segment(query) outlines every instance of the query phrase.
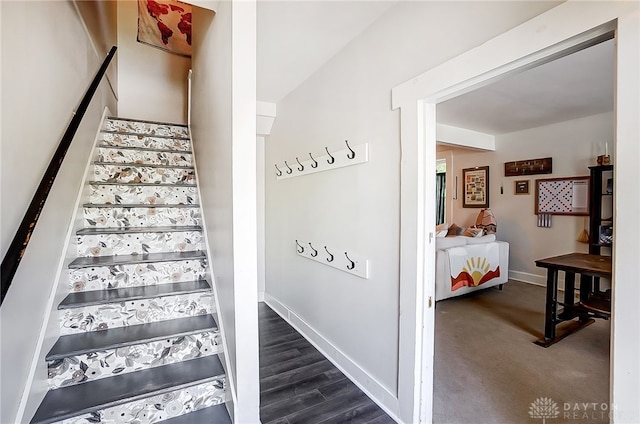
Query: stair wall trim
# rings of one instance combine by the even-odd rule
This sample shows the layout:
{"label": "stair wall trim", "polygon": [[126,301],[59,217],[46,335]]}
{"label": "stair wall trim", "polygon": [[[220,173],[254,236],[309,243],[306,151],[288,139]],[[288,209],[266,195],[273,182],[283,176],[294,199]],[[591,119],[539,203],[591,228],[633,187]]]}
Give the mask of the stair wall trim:
{"label": "stair wall trim", "polygon": [[[235,379],[229,361],[228,355],[225,353],[229,351],[226,335],[224,319],[220,306],[216,280],[211,261],[207,260],[207,270],[208,274],[205,278],[210,282],[214,295],[215,310],[217,314],[217,323],[219,328],[223,349],[223,353],[221,357],[222,364],[226,374],[227,389],[231,396],[231,400],[227,402],[227,408],[233,421],[234,413],[234,405],[237,405],[237,396],[235,384]],[[200,225],[203,230],[203,242],[206,252],[213,252],[209,241],[204,211],[205,207],[202,203],[200,207]],[[195,178],[195,181],[200,181],[198,170],[197,157],[194,146],[193,133],[189,122],[188,131],[191,136],[190,141]],[[202,202],[202,196],[200,184],[196,184],[197,198]]]}
{"label": "stair wall trim", "polygon": [[77,239],[74,235],[75,231],[82,226],[83,212],[81,205],[84,199],[88,199],[89,193],[87,182],[91,172],[92,162],[96,160],[97,145],[100,138],[101,130],[107,117],[111,113],[108,107],[105,107],[94,138],[90,153],[86,160],[84,173],[74,207],[74,211],[67,230],[63,249],[60,254],[60,259],[56,274],[50,289],[49,299],[42,318],[42,325],[35,349],[29,372],[18,409],[15,422],[24,422],[27,409],[32,407],[31,414],[44,397],[45,393],[34,388],[35,374],[46,375],[46,354],[52,347],[59,333],[58,320],[50,317],[58,315],[56,303],[66,295],[68,289],[67,284],[61,284],[62,277],[67,275],[66,265],[77,256]]}

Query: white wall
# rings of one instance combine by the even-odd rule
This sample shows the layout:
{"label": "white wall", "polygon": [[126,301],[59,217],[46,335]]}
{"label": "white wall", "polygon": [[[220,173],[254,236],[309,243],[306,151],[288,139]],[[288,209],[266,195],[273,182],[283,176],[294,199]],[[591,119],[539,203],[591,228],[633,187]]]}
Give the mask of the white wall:
{"label": "white wall", "polygon": [[119,1],[117,14],[118,18],[117,36],[119,49],[118,58],[118,74],[119,116],[123,117],[185,124],[187,120],[187,106],[188,72],[191,66],[191,58],[184,57],[166,52],[157,48],[137,42],[138,1]]}
{"label": "white wall", "polygon": [[256,179],[255,20],[255,2],[220,2],[214,17],[210,11],[194,7],[193,20],[193,44],[192,109],[191,126],[201,197],[202,208],[205,219],[210,261],[215,281],[219,317],[227,350],[227,369],[235,403],[234,410],[236,422],[258,422],[259,390],[257,314],[257,232]]}
{"label": "white wall", "polygon": [[[399,287],[400,153],[399,112],[390,110],[390,88],[404,80],[463,52],[551,7],[550,3],[486,3],[404,2],[395,6],[293,92],[278,103],[278,116],[266,147],[267,173],[266,293],[287,308],[334,347],[327,352],[345,367],[350,366],[359,383],[394,413],[398,413]],[[313,153],[319,156],[326,145],[333,151],[343,148],[345,138],[353,145],[369,142],[371,158],[367,164],[278,181],[272,171],[274,163]],[[324,244],[344,247],[369,259],[371,264],[370,279],[364,280],[296,256],[295,238],[317,240]],[[358,369],[365,373],[356,376]]]}
{"label": "white wall", "polygon": [[[463,199],[462,169],[489,165],[490,205],[498,224],[497,238],[510,242],[510,276],[517,279],[542,284],[546,282],[546,270],[535,266],[534,260],[575,251],[588,253],[588,245],[575,240],[583,228],[588,228],[588,217],[553,215],[551,228],[537,227],[537,217],[534,213],[535,193],[535,179],[581,176],[589,176],[588,166],[594,166],[599,144],[607,140],[612,151],[614,136],[614,122],[612,112],[512,133],[496,136],[496,152],[488,152],[460,149],[454,149],[453,176],[458,176],[459,199],[454,202],[453,222],[460,226],[474,225],[479,209],[462,207]],[[504,162],[539,158],[552,157],[552,174],[511,177],[504,177]],[[515,180],[529,180],[530,195],[514,195]],[[611,153],[615,164],[615,152]]]}
{"label": "white wall", "polygon": [[[2,144],[1,148],[2,214],[1,235],[3,256],[11,240],[75,108],[104,58],[96,55],[72,2],[42,2],[1,2],[2,16]],[[81,178],[101,115],[106,105],[116,112],[115,98],[104,79],[68,152],[33,234],[28,248],[0,310],[0,321],[2,326],[0,347],[1,397],[0,422],[13,422],[17,413],[41,333],[43,321],[60,263],[76,197],[80,188]],[[38,390],[43,393],[46,376],[43,365],[36,356],[35,360],[40,366]]]}

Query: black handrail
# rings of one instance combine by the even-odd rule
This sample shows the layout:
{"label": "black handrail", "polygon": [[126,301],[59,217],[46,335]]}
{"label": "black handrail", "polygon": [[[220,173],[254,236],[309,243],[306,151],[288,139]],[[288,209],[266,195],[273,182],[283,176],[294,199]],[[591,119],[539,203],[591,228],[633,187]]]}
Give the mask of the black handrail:
{"label": "black handrail", "polygon": [[42,210],[67,151],[77,131],[87,109],[118,47],[113,46],[110,50],[83,97],[56,150],[34,195],[22,221],[3,259],[1,266],[1,286],[0,303],[1,305],[10,286]]}

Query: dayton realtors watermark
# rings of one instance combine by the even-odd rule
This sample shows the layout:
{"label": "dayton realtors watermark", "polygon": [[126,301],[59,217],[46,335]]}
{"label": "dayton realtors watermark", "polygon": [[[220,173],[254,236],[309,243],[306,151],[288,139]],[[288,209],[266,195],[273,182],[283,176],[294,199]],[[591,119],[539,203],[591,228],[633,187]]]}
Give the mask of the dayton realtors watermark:
{"label": "dayton realtors watermark", "polygon": [[565,402],[560,405],[550,398],[545,397],[541,397],[532,402],[529,408],[529,416],[533,419],[542,419],[542,423],[546,424],[546,420],[560,419],[565,420],[574,420],[582,422],[593,420],[608,422],[610,418],[614,418],[615,406],[606,403],[586,402]]}

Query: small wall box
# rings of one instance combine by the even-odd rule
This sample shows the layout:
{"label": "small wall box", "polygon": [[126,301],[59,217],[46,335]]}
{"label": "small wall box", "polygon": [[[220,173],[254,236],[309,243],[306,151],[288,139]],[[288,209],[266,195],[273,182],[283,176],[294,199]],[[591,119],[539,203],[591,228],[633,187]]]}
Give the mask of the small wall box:
{"label": "small wall box", "polygon": [[611,225],[600,225],[599,228],[599,244],[602,245],[611,245],[613,242],[613,226]]}

